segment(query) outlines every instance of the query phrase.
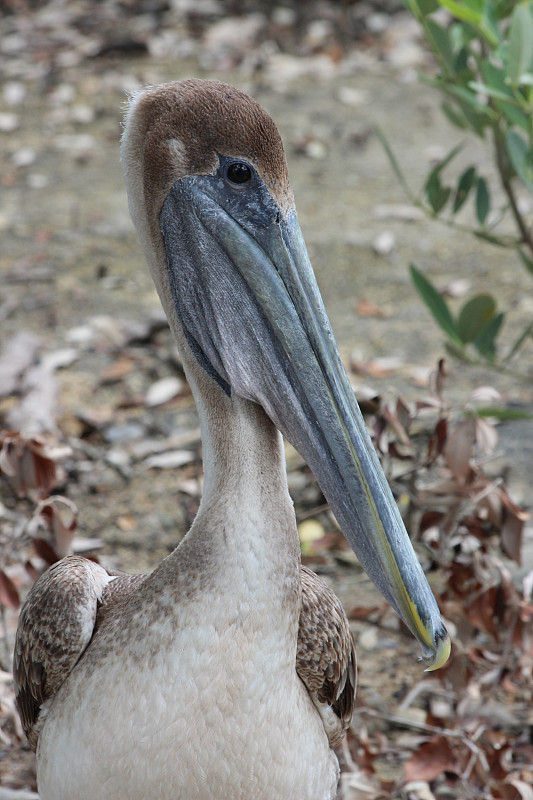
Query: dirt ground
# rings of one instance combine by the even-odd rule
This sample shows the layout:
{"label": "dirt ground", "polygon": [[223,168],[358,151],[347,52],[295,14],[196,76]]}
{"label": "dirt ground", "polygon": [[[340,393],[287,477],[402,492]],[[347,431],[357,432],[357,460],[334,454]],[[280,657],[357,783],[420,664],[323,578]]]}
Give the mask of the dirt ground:
{"label": "dirt ground", "polygon": [[[489,284],[503,309],[512,309],[504,336],[508,343],[533,311],[530,283],[519,264],[479,241],[413,215],[406,219],[399,216],[407,201],[395,179],[373,127],[379,125],[390,140],[413,186],[419,186],[430,164],[459,138],[439,114],[439,97],[416,80],[415,69],[431,69],[411,19],[392,4],[366,3],[366,18],[349,44],[328,21],[335,2],[318,7],[303,21],[291,6],[279,6],[277,28],[260,4],[211,5],[199,3],[196,17],[188,4],[129,4],[120,40],[111,2],[99,29],[90,21],[89,4],[51,2],[30,6],[12,4],[0,22],[3,43],[0,113],[0,276],[0,347],[7,348],[17,333],[31,332],[37,359],[56,358],[43,380],[38,411],[20,401],[31,392],[20,387],[0,399],[1,422],[5,427],[44,426],[72,448],[59,490],[78,506],[78,539],[87,550],[99,539],[98,556],[104,564],[135,572],[152,569],[177,543],[193,519],[202,485],[198,423],[189,393],[183,384],[164,402],[146,403],[149,387],[165,378],[181,379],[179,363],[129,219],[119,160],[121,120],[126,93],[140,86],[189,76],[216,77],[250,92],[271,113],[284,139],[300,221],[321,289],[345,363],[367,366],[351,373],[357,392],[403,395],[412,402],[443,351],[442,336],[421,305],[409,281],[408,264],[413,261],[440,286],[465,278],[476,291]],[[368,797],[480,797],[478,782],[462,773],[455,786],[427,777],[406,786],[402,770],[406,757],[431,735],[429,718],[452,691],[417,664],[417,647],[391,614],[352,618],[359,654],[359,707],[350,740],[351,755],[344,754],[343,798]],[[533,347],[528,344],[516,367],[517,377],[448,360],[448,393],[457,406],[465,405],[476,386],[490,385],[516,407],[532,410]],[[331,582],[346,608],[382,608],[382,598],[337,540],[322,551],[307,550],[309,561]],[[501,425],[498,468],[504,467],[514,502],[530,506],[533,434],[529,420]],[[33,760],[9,713],[9,681],[6,677],[2,708],[6,719],[0,744],[0,787],[36,789]],[[295,453],[288,450],[289,475],[299,521],[312,517],[332,536],[337,537],[328,514],[320,510],[322,496]],[[494,712],[502,718],[484,728],[511,730],[517,739],[533,729],[526,689],[520,693],[495,692]],[[17,501],[6,483],[0,485],[3,547],[14,548],[6,530],[31,514],[31,500]],[[490,162],[477,143],[467,143],[460,163],[475,161],[490,175]],[[525,525],[523,574],[533,566],[532,530]],[[169,451],[187,451],[183,465],[146,460]],[[11,645],[17,612],[7,609],[7,639]],[[374,304],[380,314],[357,313],[361,299]],[[231,13],[241,13],[232,29],[221,26]],[[428,567],[428,553],[421,547],[422,563]]]}

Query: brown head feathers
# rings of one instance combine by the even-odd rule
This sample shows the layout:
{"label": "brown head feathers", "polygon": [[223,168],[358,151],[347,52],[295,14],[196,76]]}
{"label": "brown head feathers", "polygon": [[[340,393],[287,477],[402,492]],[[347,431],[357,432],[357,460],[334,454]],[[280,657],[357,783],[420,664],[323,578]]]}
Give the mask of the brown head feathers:
{"label": "brown head feathers", "polygon": [[214,173],[218,165],[217,155],[245,158],[253,165],[282,210],[287,211],[293,203],[283,145],[275,124],[265,110],[244,92],[219,81],[188,79],[146,89],[133,97],[130,113],[134,118],[142,153],[135,154],[143,160],[143,187],[145,200],[155,204],[158,213],[171,186],[177,179],[189,175]]}

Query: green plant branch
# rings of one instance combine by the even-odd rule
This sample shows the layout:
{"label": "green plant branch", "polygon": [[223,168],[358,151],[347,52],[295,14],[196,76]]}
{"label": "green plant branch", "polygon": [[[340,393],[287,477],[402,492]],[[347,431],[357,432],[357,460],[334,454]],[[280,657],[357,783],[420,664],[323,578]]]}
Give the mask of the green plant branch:
{"label": "green plant branch", "polygon": [[506,161],[503,138],[499,128],[495,127],[493,129],[494,145],[498,170],[502,187],[509,201],[510,209],[521,236],[520,243],[525,244],[533,254],[533,237],[525,222],[519,210]]}
{"label": "green plant branch", "polygon": [[498,246],[509,248],[516,248],[523,243],[523,239],[519,239],[513,236],[504,236],[493,234],[489,230],[485,230],[460,223],[449,217],[445,217],[431,208],[418,196],[413,192],[385,135],[379,126],[374,125],[374,130],[384,149],[393,170],[407,197],[414,206],[423,212],[426,217],[446,227],[475,236]]}

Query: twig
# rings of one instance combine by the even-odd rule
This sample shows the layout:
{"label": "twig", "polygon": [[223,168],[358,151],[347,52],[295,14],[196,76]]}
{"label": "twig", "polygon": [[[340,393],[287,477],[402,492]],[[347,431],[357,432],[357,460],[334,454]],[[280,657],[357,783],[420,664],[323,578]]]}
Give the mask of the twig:
{"label": "twig", "polygon": [[514,633],[519,616],[519,611],[516,609],[511,620],[505,640],[503,651],[497,671],[494,678],[491,682],[493,686],[498,685],[500,681],[507,664],[511,651],[513,643],[513,639]]}
{"label": "twig", "polygon": [[321,513],[326,512],[329,508],[329,504],[323,504],[318,506],[317,506],[297,514],[297,522],[299,523],[303,521],[313,517]]}
{"label": "twig", "polygon": [[370,709],[366,707],[358,708],[359,713],[365,714],[369,716],[386,720],[392,724],[402,727],[409,727],[417,729],[433,735],[439,735],[458,740],[462,742],[480,761],[484,770],[489,772],[489,766],[483,751],[462,732],[444,728],[441,728],[392,714],[388,714]]}
{"label": "twig", "polygon": [[503,188],[509,200],[511,211],[521,235],[523,244],[524,243],[532,253],[533,251],[533,238],[521,214],[515,197],[513,188],[507,167],[505,151],[501,132],[499,128],[493,127],[494,139],[494,145],[499,176]]}
{"label": "twig", "polygon": [[410,707],[417,698],[421,695],[432,691],[436,688],[440,688],[440,683],[437,679],[421,680],[410,690],[398,707],[401,710],[405,710]]}

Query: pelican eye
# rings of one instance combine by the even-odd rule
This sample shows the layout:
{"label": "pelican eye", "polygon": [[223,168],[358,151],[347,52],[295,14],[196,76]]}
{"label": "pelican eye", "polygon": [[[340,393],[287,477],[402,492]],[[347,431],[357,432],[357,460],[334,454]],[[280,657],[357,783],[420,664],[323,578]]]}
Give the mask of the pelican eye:
{"label": "pelican eye", "polygon": [[226,167],[226,178],[229,183],[236,186],[241,186],[250,182],[252,178],[252,169],[245,161],[233,161]]}

